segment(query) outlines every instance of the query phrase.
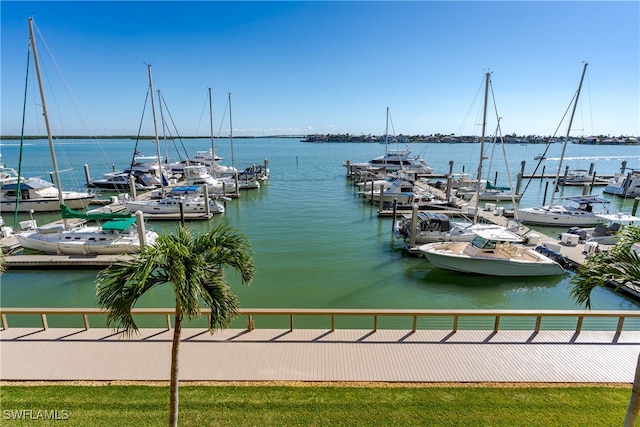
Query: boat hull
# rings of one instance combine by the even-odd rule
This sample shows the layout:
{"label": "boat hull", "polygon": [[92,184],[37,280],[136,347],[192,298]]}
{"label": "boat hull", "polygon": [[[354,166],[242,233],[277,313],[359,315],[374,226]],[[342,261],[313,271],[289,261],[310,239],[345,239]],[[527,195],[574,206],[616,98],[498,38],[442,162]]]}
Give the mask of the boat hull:
{"label": "boat hull", "polygon": [[[140,251],[141,246],[137,234],[121,234],[101,231],[99,227],[84,227],[80,229],[67,231],[50,229],[51,233],[40,230],[18,233],[14,234],[19,243],[25,248],[49,254],[66,255],[114,255],[135,253]],[[146,238],[146,244],[154,244],[157,234],[147,231]]]}
{"label": "boat hull", "polygon": [[528,208],[517,210],[518,218],[521,222],[538,225],[554,226],[571,227],[575,226],[579,227],[590,226],[594,226],[600,224],[606,224],[609,220],[590,213],[578,210],[574,212],[568,211],[556,211],[543,208]]}
{"label": "boat hull", "polygon": [[[537,261],[520,260],[513,258],[506,258],[486,256],[470,256],[462,252],[466,242],[452,245],[426,245],[419,248],[423,256],[435,267],[459,272],[506,277],[526,277],[559,275],[565,272],[563,268],[555,262],[540,255],[530,254],[536,257]],[[525,250],[531,249],[521,248]]]}
{"label": "boat hull", "polygon": [[[18,212],[27,213],[32,211],[35,212],[53,212],[60,211],[60,200],[56,197],[54,198],[20,200],[18,204]],[[85,209],[95,197],[93,194],[88,193],[86,196],[81,196],[73,198],[65,198],[65,204],[72,209]],[[4,213],[9,212],[14,212],[16,207],[16,202],[14,198],[13,200],[0,200],[0,212]]]}

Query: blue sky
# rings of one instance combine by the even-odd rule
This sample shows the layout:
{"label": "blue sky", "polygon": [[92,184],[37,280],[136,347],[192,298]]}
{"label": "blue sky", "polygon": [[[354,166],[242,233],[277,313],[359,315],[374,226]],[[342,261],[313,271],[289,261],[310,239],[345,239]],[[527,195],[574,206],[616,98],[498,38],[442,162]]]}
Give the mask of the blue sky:
{"label": "blue sky", "polygon": [[[152,64],[154,90],[160,90],[177,131],[182,135],[209,135],[207,88],[212,87],[216,135],[229,135],[227,100],[231,92],[234,136],[328,133],[384,134],[387,106],[391,116],[390,134],[478,134],[484,72],[492,71],[492,85],[503,134],[553,135],[578,86],[583,61],[590,62],[571,135],[640,135],[640,1],[581,2],[463,1],[385,2],[247,2],[198,1],[194,2],[112,1],[32,2],[1,1],[1,135],[20,134],[27,57],[28,19],[32,15],[41,38],[37,39],[54,133],[65,135],[137,134],[148,86],[147,64]],[[31,66],[27,99],[26,134],[44,134],[34,73]],[[153,134],[152,120],[143,120],[143,134]],[[487,133],[495,132],[495,120],[488,122]],[[567,125],[563,124],[557,134],[565,135]]]}

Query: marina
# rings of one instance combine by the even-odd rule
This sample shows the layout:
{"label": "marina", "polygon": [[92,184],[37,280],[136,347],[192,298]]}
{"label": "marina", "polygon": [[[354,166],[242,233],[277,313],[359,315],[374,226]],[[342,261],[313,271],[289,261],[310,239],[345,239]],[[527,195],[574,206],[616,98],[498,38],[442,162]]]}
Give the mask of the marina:
{"label": "marina", "polygon": [[[189,223],[196,233],[222,222],[237,227],[252,242],[257,270],[256,278],[250,287],[238,287],[233,276],[229,278],[243,308],[264,307],[404,309],[473,308],[496,309],[580,309],[569,295],[572,273],[546,278],[504,278],[472,276],[432,268],[424,258],[409,256],[403,241],[394,238],[391,218],[378,215],[379,205],[367,203],[356,194],[355,186],[345,176],[345,161],[372,159],[384,149],[380,144],[311,144],[288,138],[241,139],[235,146],[238,163],[250,164],[259,159],[268,159],[272,177],[258,189],[241,190],[239,198],[226,202],[226,211],[208,220]],[[95,274],[103,266],[24,268],[10,266],[2,277],[1,294],[3,307],[95,307]],[[446,174],[454,158],[454,172],[473,170],[478,144],[415,144],[412,150],[420,152],[436,173]],[[573,168],[587,168],[594,161],[603,173],[615,173],[625,159],[631,164],[640,160],[637,147],[610,147],[602,154],[603,147],[578,145],[581,160],[568,160]],[[90,140],[61,140],[57,144],[76,165],[71,174],[61,176],[66,188],[73,188],[73,182],[82,182],[82,164],[88,158],[91,171],[105,170],[98,156],[88,155],[103,143]],[[638,304],[633,298],[599,287],[594,292],[594,308],[637,310]],[[124,168],[134,143],[130,140],[108,140],[111,156],[106,165],[116,162],[116,168]],[[28,148],[38,160],[25,165],[27,174],[36,176],[46,169],[46,141],[29,141]],[[143,307],[163,307],[171,305],[172,298],[168,289],[156,289],[140,302]],[[513,171],[518,169],[521,159],[532,158],[540,148],[515,145],[509,148]],[[532,181],[519,203],[529,206],[540,203],[545,182]],[[499,202],[492,211],[481,205],[479,214],[495,221],[509,221],[496,212],[513,210],[509,203]],[[634,200],[604,194],[615,211],[631,212]],[[19,141],[2,141],[3,161],[10,165],[15,160]],[[173,232],[179,222],[159,220],[147,223],[146,227],[159,233]],[[531,232],[559,241],[566,229],[533,227]],[[561,244],[561,253],[568,257],[584,258],[582,244]],[[220,138],[216,152],[227,159],[230,155],[228,140]],[[580,195],[583,189],[568,186],[559,188],[559,196]],[[208,148],[210,140],[204,138],[191,141],[193,152]],[[55,213],[34,215],[40,225],[60,218]],[[5,225],[12,225],[15,218],[2,212]],[[17,213],[17,221],[30,220],[29,214]],[[61,263],[80,258],[67,256]],[[108,200],[113,194],[106,193],[102,198]],[[607,158],[598,162],[598,154]]]}

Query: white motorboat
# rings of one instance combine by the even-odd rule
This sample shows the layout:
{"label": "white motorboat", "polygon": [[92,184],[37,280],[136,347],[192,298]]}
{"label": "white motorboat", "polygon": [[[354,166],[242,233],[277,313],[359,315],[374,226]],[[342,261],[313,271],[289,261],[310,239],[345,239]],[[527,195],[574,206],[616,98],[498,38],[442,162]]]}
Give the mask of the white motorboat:
{"label": "white motorboat", "polygon": [[434,173],[432,169],[423,158],[419,155],[412,154],[412,151],[407,144],[405,148],[389,149],[389,144],[393,142],[389,140],[388,130],[389,116],[389,107],[386,111],[387,122],[384,140],[381,142],[385,144],[385,154],[374,158],[365,163],[349,163],[349,173],[352,174],[374,170],[383,170],[386,172],[392,172],[401,170],[419,174],[429,174]]}
{"label": "white motorboat", "polygon": [[609,194],[613,194],[622,197],[636,197],[640,196],[640,170],[633,170],[626,174],[622,172],[615,175],[611,182],[607,184],[603,191]]}
{"label": "white motorboat", "polygon": [[479,230],[475,231],[476,237],[470,242],[451,242],[431,243],[417,247],[420,252],[434,267],[461,272],[497,276],[515,277],[524,276],[544,276],[564,274],[565,270],[558,262],[532,248],[517,244],[523,241],[521,237],[507,230],[497,228]]}
{"label": "white motorboat", "polygon": [[[61,215],[63,219],[62,223],[54,223],[32,229],[19,231],[14,234],[23,248],[35,250],[50,254],[82,255],[109,254],[124,254],[138,252],[147,245],[153,245],[158,237],[156,232],[145,230],[142,214],[133,217],[129,214],[97,213],[93,214],[79,212],[69,209],[64,203],[63,193],[59,191]],[[41,101],[56,181],[60,182],[57,163],[55,159],[53,139],[48,122],[48,114],[44,91],[40,90]],[[33,26],[33,19],[29,17],[30,43],[33,54],[37,77],[42,90],[42,84]],[[90,226],[85,225],[87,220],[105,221],[102,225]],[[71,224],[70,218],[78,218],[84,220]]]}
{"label": "white motorboat", "polygon": [[632,225],[640,225],[640,217],[624,214],[611,214],[609,215],[600,215],[608,221],[608,223],[599,224],[594,227],[572,227],[566,232],[570,234],[575,234],[579,236],[579,241],[584,243],[591,242],[595,242],[601,245],[613,245],[619,242],[620,238],[619,232],[625,227]]}
{"label": "white motorboat", "polygon": [[107,173],[102,178],[91,180],[88,184],[89,187],[110,191],[130,191],[130,180],[132,176],[136,191],[146,191],[154,189],[159,185],[159,181],[149,174],[143,173],[129,173],[122,172],[118,173]]}
{"label": "white motorboat", "polygon": [[[13,168],[2,167],[0,170],[0,212],[14,212],[17,204],[18,212],[53,212],[60,211],[59,192],[54,184],[41,178],[33,177],[29,178],[19,177],[17,172]],[[90,201],[94,199],[95,195],[91,192],[63,191],[63,196],[66,205],[74,209],[86,208]],[[19,192],[19,199],[17,196]]]}
{"label": "white motorboat", "polygon": [[574,170],[568,170],[565,176],[559,178],[558,183],[559,185],[572,186],[583,186],[587,184],[595,186],[607,185],[609,181],[605,179],[589,174],[589,171],[580,169]]}
{"label": "white motorboat", "polygon": [[[409,215],[405,215],[394,223],[394,233],[396,238],[404,240],[408,247],[413,247],[417,244],[421,244],[450,241],[457,242],[469,242],[475,238],[477,230],[489,228],[502,228],[494,224],[475,224],[471,221],[452,221],[450,217],[444,213],[428,212],[416,212],[415,219],[413,214]],[[411,231],[415,228],[415,232]]]}
{"label": "white motorboat", "polygon": [[417,188],[416,187],[414,182],[401,176],[392,181],[388,188],[382,187],[382,197],[379,186],[377,191],[364,191],[359,194],[363,195],[367,200],[379,203],[380,201],[381,196],[383,203],[392,203],[395,199],[399,203],[408,203],[417,197],[426,193]]}
{"label": "white motorboat", "polygon": [[0,248],[3,253],[10,253],[20,248],[20,244],[15,236],[13,228],[5,225],[2,216],[0,216]]}
{"label": "white motorboat", "polygon": [[565,203],[540,207],[534,207],[517,209],[517,214],[520,221],[531,224],[548,226],[579,227],[601,224],[605,224],[609,221],[604,215],[610,214],[608,207],[611,201],[592,195],[587,195],[564,198]]}
{"label": "white motorboat", "polygon": [[202,165],[188,165],[183,168],[185,183],[188,186],[201,186],[206,185],[210,194],[219,193],[223,193],[223,183],[224,185],[224,192],[235,191],[235,184],[231,181],[224,181],[216,179],[208,172],[206,166]]}

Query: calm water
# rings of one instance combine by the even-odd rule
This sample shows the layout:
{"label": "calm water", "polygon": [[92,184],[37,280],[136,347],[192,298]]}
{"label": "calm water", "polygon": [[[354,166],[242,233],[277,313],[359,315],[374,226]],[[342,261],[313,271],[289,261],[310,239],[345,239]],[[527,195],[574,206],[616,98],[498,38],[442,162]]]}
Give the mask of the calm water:
{"label": "calm water", "polygon": [[[227,203],[227,211],[208,222],[192,222],[192,226],[200,232],[219,223],[228,223],[242,231],[253,244],[257,273],[251,287],[240,286],[238,278],[232,274],[230,279],[243,307],[366,308],[422,308],[579,309],[570,297],[570,274],[548,278],[508,278],[472,276],[433,269],[426,260],[407,256],[392,235],[390,218],[378,218],[375,207],[365,204],[345,177],[344,161],[365,161],[385,152],[381,144],[311,144],[292,139],[234,139],[234,155],[237,166],[268,159],[272,177],[261,189],[244,191],[241,198]],[[95,270],[62,270],[40,271],[10,270],[1,277],[1,306],[48,307],[95,307]],[[113,168],[122,169],[130,162],[135,140],[62,140],[57,144],[59,168],[72,170],[61,173],[66,190],[84,185],[83,164],[87,163],[94,178]],[[630,168],[640,168],[640,147],[584,146],[569,144],[564,164],[574,169],[588,169],[593,162],[598,173],[612,174],[618,171],[622,160],[626,159]],[[476,173],[479,144],[413,144],[413,152],[421,153],[438,174],[448,172],[449,160],[454,160],[454,172]],[[47,141],[30,141],[24,149],[23,175],[47,177],[51,168]],[[527,162],[525,172],[531,172],[535,165],[533,157],[545,150],[542,145],[508,145],[506,149],[510,171],[514,180],[523,160]],[[639,304],[605,289],[597,289],[593,296],[593,309],[638,309]],[[493,157],[484,163],[485,170],[491,166],[490,179],[498,172],[498,185],[508,185],[502,151],[499,146]],[[158,289],[145,297],[140,306],[171,307],[173,302],[169,289]],[[2,162],[17,169],[19,142],[1,141]],[[529,206],[541,204],[544,182],[539,180],[531,183],[521,203]],[[544,163],[547,173],[555,173],[561,146],[555,143],[551,148]],[[229,140],[219,139],[215,153],[224,157],[222,164],[231,164]],[[210,147],[209,139],[184,141],[190,155]],[[171,232],[177,226],[170,222],[151,222],[147,225],[160,233]],[[610,197],[614,210],[631,211],[632,201]],[[153,143],[144,141],[137,147],[143,154],[152,155],[155,151]],[[561,190],[560,195],[580,194],[581,189],[568,187]],[[56,214],[38,217],[40,224],[56,218]],[[173,161],[176,152],[171,146],[168,150]],[[5,223],[12,224],[13,218],[5,214]]]}

